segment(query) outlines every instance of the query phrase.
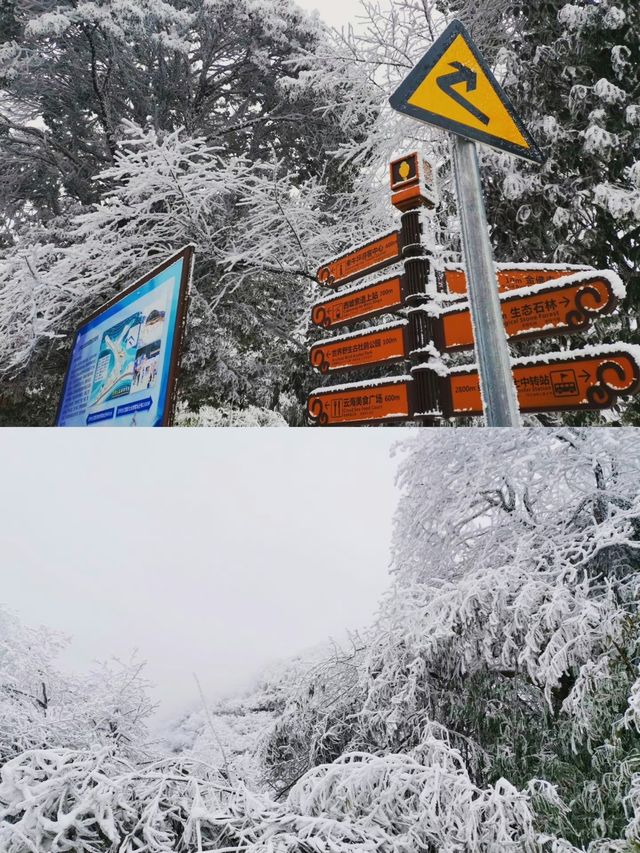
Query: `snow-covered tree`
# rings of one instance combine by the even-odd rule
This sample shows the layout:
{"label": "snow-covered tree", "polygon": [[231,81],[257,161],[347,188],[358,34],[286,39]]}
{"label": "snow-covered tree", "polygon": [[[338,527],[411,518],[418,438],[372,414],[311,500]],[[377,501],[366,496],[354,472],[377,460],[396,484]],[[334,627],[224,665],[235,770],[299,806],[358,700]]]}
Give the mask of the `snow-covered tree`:
{"label": "snow-covered tree", "polygon": [[640,628],[638,601],[640,570],[640,437],[633,431],[564,429],[471,431],[418,431],[400,446],[398,505],[392,554],[393,585],[382,600],[377,620],[347,647],[304,656],[268,673],[246,695],[188,712],[168,730],[164,749],[149,743],[143,728],[149,704],[137,669],[123,669],[121,677],[70,679],[55,673],[55,643],[46,633],[28,630],[4,614],[0,629],[0,848],[11,853],[204,851],[363,853],[530,850],[539,853],[629,853],[638,847],[640,820]]}
{"label": "snow-covered tree", "polygon": [[[506,37],[497,57],[507,91],[548,158],[542,167],[526,165],[505,157],[486,157],[485,169],[489,216],[496,255],[500,260],[584,263],[618,272],[627,287],[627,297],[619,316],[601,319],[590,334],[592,342],[620,340],[638,343],[640,241],[640,109],[638,102],[640,76],[634,58],[640,49],[640,11],[637,3],[613,0],[566,2],[556,0],[552,2],[512,4],[514,26],[503,31]],[[624,405],[626,422],[635,423],[638,415],[637,399]],[[569,347],[581,345],[576,336],[566,342]]]}
{"label": "snow-covered tree", "polygon": [[115,661],[97,666],[83,677],[65,675],[61,670],[57,658],[66,643],[65,638],[44,629],[35,629],[25,626],[11,613],[3,609],[0,613],[0,764],[28,749],[45,749],[51,747],[75,748],[116,745],[126,748],[139,741],[145,732],[146,721],[153,708],[139,662],[124,663]]}
{"label": "snow-covered tree", "polygon": [[[570,4],[558,1],[541,4],[517,4],[517,23],[498,56],[505,69],[505,83],[549,159],[542,168],[513,165],[492,197],[493,213],[498,219],[495,239],[497,248],[511,259],[532,260],[551,251],[556,261],[588,262],[615,270],[631,282],[637,273],[640,193],[637,177],[640,150],[637,129],[638,70],[630,59],[640,48],[638,8],[634,2],[581,2]],[[499,229],[499,223],[515,217],[524,228]],[[496,164],[506,170],[506,160]]]}
{"label": "snow-covered tree", "polygon": [[365,136],[362,116],[340,123],[324,111],[333,94],[329,88],[301,90],[293,85],[314,53],[332,52],[322,25],[286,0],[265,4],[256,0],[129,3],[82,2],[30,5],[8,9],[7,37],[0,48],[0,151],[6,250],[0,264],[4,359],[1,372],[2,422],[51,422],[74,325],[90,308],[100,304],[171,251],[191,240],[197,244],[196,282],[182,395],[195,407],[205,404],[275,408],[282,393],[299,397],[309,384],[303,340],[310,280],[321,258],[369,226],[355,212],[354,167],[343,168],[327,154],[345,139]]}
{"label": "snow-covered tree", "polygon": [[640,657],[640,622],[637,603],[640,560],[639,440],[634,431],[556,431],[504,431],[467,433],[462,444],[457,431],[419,433],[405,448],[399,478],[402,495],[396,519],[393,569],[396,580],[358,657],[351,660],[352,673],[348,690],[339,676],[294,696],[275,728],[267,757],[285,788],[319,760],[333,762],[346,752],[410,754],[431,738],[440,738],[462,756],[467,773],[480,789],[506,779],[520,791],[530,791],[535,827],[590,850],[623,849],[636,838],[639,739],[637,698]]}

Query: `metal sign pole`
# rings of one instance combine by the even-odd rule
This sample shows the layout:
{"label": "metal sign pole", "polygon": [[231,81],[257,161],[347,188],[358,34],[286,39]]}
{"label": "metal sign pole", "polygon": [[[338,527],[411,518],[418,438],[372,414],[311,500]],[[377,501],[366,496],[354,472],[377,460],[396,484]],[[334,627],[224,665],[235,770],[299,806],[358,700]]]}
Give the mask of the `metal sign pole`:
{"label": "metal sign pole", "polygon": [[467,280],[469,305],[474,329],[475,345],[487,427],[517,427],[521,425],[506,336],[498,292],[496,275],[488,232],[477,155],[474,142],[455,134],[453,138],[453,162]]}

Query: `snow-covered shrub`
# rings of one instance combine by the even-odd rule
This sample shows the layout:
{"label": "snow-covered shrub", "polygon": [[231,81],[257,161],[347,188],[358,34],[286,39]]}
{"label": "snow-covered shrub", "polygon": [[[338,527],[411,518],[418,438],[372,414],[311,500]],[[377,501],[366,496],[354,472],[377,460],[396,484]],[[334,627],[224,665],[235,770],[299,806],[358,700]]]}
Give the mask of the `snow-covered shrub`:
{"label": "snow-covered shrub", "polygon": [[506,850],[528,845],[532,848],[537,841],[528,793],[517,791],[506,779],[500,779],[492,786],[480,790],[473,784],[461,755],[442,740],[430,737],[412,754],[389,754],[380,756],[358,753],[346,754],[332,764],[316,767],[297,783],[287,798],[287,805],[295,812],[317,818],[322,824],[334,820],[363,836],[364,848],[389,853],[409,853],[416,850]]}
{"label": "snow-covered shrub", "polygon": [[640,221],[640,187],[634,187],[631,189],[625,189],[608,184],[600,184],[594,188],[594,202],[598,207],[603,208],[616,220],[627,218],[631,215]]}
{"label": "snow-covered shrub", "polygon": [[627,107],[625,113],[625,117],[628,124],[633,127],[640,126],[640,106],[636,104]]}
{"label": "snow-covered shrub", "polygon": [[197,412],[191,412],[185,404],[178,408],[175,420],[175,426],[192,427],[287,427],[287,422],[279,412],[251,406],[245,409],[232,409],[228,407],[215,408],[208,406],[201,407]]}
{"label": "snow-covered shrub", "polygon": [[605,78],[600,78],[596,83],[594,87],[594,92],[597,97],[608,104],[623,104],[627,97],[627,93],[622,89],[609,81]]}
{"label": "snow-covered shrub", "polygon": [[516,200],[522,196],[524,189],[524,182],[520,175],[512,174],[506,177],[503,183],[503,192],[506,198],[512,200]]}
{"label": "snow-covered shrub", "polygon": [[597,11],[588,5],[578,4],[564,4],[558,13],[558,19],[560,23],[564,24],[571,30],[578,30],[595,21],[597,15]]}
{"label": "snow-covered shrub", "polygon": [[[552,798],[533,806],[535,829],[550,832],[578,847],[607,838],[619,846],[629,830],[626,806],[640,755],[640,732],[629,724],[637,703],[637,674],[640,661],[640,616],[637,611],[640,575],[640,440],[633,431],[553,431],[470,432],[465,438],[463,454],[456,432],[417,436],[405,444],[399,478],[402,494],[394,536],[394,585],[353,667],[350,690],[344,690],[338,670],[334,683],[296,692],[274,728],[268,758],[289,755],[291,769],[312,767],[324,738],[344,753],[410,754],[435,738],[446,741],[461,757],[473,783],[483,789],[504,779],[523,792],[540,781],[556,786]],[[323,696],[336,696],[334,703],[323,702]]]}
{"label": "snow-covered shrub", "polygon": [[626,21],[626,15],[623,9],[622,9],[613,5],[608,7],[603,20],[604,26],[610,29],[618,29],[623,26]]}
{"label": "snow-covered shrub", "polygon": [[62,675],[55,660],[67,641],[52,632],[25,627],[8,611],[0,609],[0,763],[29,748],[59,747],[80,748],[88,745],[117,743],[124,747],[142,737],[146,729],[146,720],[153,708],[147,694],[147,683],[142,674],[142,665],[134,661],[128,664],[116,661],[99,665],[83,677]]}
{"label": "snow-covered shrub", "polygon": [[185,715],[166,733],[163,750],[146,742],[143,723],[149,708],[137,670],[106,678],[64,679],[54,672],[56,644],[8,619],[3,622],[0,656],[2,726],[0,730],[0,849],[9,853],[117,853],[223,850],[256,853],[379,853],[524,850],[567,853],[635,850],[640,822],[640,439],[634,430],[469,430],[462,445],[456,431],[419,431],[400,446],[399,503],[393,538],[393,581],[373,625],[344,649],[320,650],[269,675],[246,696]]}
{"label": "snow-covered shrub", "polygon": [[[224,816],[224,802],[232,792],[223,776],[194,762],[160,760],[137,763],[125,759],[113,746],[81,750],[47,749],[26,751],[0,768],[0,848],[7,853],[70,851],[115,851],[129,853],[143,849],[157,853],[170,850],[202,849],[202,818]],[[216,828],[212,834],[220,837],[224,830]]]}
{"label": "snow-covered shrub", "polygon": [[588,153],[594,153],[603,156],[607,156],[611,150],[616,148],[619,144],[619,139],[616,134],[611,133],[594,123],[589,126],[583,133],[584,141],[584,150]]}

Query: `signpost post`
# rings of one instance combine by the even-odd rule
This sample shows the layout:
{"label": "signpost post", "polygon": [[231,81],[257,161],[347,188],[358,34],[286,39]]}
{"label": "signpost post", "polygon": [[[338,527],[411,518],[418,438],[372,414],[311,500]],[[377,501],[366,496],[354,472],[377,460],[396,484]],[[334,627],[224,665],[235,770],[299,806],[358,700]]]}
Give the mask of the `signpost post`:
{"label": "signpost post", "polygon": [[453,134],[453,163],[459,210],[469,298],[482,391],[483,407],[487,426],[520,426],[515,389],[510,368],[509,354],[495,282],[496,276],[488,233],[475,140],[537,162],[543,162],[543,157],[462,24],[454,20],[389,99],[393,108],[420,121],[440,127]]}
{"label": "signpost post", "polygon": [[484,409],[487,427],[519,427],[520,423],[515,388],[510,368],[510,356],[501,315],[498,293],[495,283],[496,275],[486,221],[475,142],[456,135],[453,140],[454,168],[467,277],[470,308],[475,332],[475,344],[481,380]]}

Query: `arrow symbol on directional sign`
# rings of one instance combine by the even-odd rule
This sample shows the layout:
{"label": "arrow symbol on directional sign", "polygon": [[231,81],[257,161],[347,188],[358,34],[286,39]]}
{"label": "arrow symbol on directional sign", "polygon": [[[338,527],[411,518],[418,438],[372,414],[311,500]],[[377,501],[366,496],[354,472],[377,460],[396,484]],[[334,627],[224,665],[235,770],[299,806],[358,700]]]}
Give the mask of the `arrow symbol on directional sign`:
{"label": "arrow symbol on directional sign", "polygon": [[436,83],[441,90],[455,101],[478,120],[487,126],[491,119],[471,103],[459,92],[452,88],[461,83],[466,85],[466,93],[476,90],[477,80],[475,72],[460,62],[457,61],[449,63],[449,66],[458,69],[455,71],[436,78]]}
{"label": "arrow symbol on directional sign", "polygon": [[570,304],[570,300],[566,297],[562,297],[564,298],[559,301],[564,305],[562,306],[566,307]]}
{"label": "arrow symbol on directional sign", "polygon": [[580,378],[583,379],[585,380],[583,381],[588,381],[591,377],[589,373],[585,370],[584,372],[580,374]]}

